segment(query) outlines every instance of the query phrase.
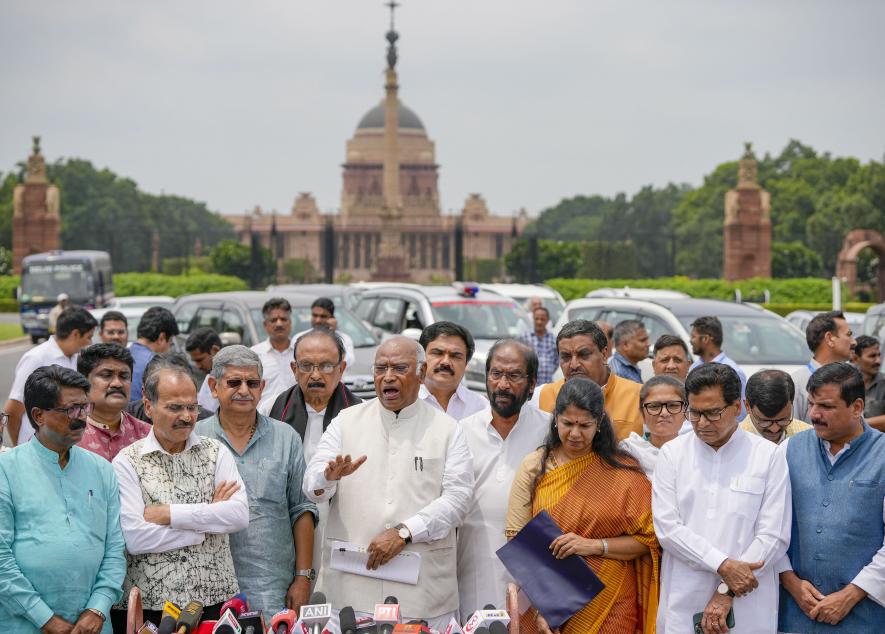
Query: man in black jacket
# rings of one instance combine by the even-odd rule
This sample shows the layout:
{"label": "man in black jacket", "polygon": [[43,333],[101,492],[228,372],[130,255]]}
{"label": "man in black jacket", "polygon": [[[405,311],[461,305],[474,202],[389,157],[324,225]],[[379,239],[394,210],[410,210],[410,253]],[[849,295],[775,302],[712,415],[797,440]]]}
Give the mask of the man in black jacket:
{"label": "man in black jacket", "polygon": [[276,398],[269,412],[270,417],[290,424],[301,436],[304,448],[305,460],[309,461],[319,442],[323,432],[340,411],[363,401],[341,384],[341,377],[346,368],[344,344],[338,335],[326,328],[316,328],[299,337],[294,347],[294,359],[290,366],[296,378],[296,385],[282,393]]}

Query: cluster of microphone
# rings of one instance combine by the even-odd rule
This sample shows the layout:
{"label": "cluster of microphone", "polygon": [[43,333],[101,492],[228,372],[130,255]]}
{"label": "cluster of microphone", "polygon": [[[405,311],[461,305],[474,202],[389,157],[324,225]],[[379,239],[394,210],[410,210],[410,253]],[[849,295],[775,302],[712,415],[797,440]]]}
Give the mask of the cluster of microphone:
{"label": "cluster of microphone", "polygon": [[[332,616],[332,607],[322,592],[315,592],[308,603],[298,611],[283,609],[272,616],[268,625],[261,611],[251,611],[246,596],[240,592],[222,605],[219,620],[202,620],[204,604],[192,600],[183,609],[166,600],[159,626],[146,621],[137,634],[328,634],[326,627]],[[397,597],[388,596],[383,604],[376,604],[373,615],[357,618],[353,608],[349,606],[341,609],[338,617],[341,634],[506,634],[510,619],[507,612],[488,605],[474,613],[462,626],[453,618],[443,633],[430,629],[426,621],[416,619],[403,624]]]}

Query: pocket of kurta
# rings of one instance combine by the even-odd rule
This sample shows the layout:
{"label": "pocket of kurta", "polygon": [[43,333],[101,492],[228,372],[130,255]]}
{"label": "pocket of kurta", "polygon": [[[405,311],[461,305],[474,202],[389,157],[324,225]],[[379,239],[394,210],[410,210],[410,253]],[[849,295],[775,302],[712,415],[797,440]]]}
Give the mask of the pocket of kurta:
{"label": "pocket of kurta", "polygon": [[765,481],[761,478],[742,475],[731,478],[729,498],[729,511],[747,517],[755,518],[761,505],[762,498],[765,486]]}
{"label": "pocket of kurta", "polygon": [[286,494],[287,474],[283,469],[283,463],[278,461],[261,460],[258,474],[259,482],[256,488],[258,498],[263,500],[280,503],[286,500]]}

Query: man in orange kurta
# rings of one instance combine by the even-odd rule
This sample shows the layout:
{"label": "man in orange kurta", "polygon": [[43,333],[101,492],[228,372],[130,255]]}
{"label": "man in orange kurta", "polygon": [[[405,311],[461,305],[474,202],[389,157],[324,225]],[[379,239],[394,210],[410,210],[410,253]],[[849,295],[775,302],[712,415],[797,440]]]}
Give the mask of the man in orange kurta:
{"label": "man in orange kurta", "polygon": [[619,377],[612,372],[606,362],[609,356],[608,341],[602,330],[592,321],[579,319],[567,323],[559,332],[556,343],[562,372],[565,378],[537,387],[533,400],[542,411],[552,412],[559,391],[565,382],[575,376],[585,376],[604,389],[605,409],[612,421],[618,442],[634,432],[641,436],[643,432],[643,422],[639,405],[640,384]]}

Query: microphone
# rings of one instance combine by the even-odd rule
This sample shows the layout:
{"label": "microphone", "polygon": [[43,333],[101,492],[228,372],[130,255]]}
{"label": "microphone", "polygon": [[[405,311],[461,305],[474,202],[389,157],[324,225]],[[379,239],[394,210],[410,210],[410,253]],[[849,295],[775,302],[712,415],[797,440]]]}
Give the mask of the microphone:
{"label": "microphone", "polygon": [[211,631],[211,634],[241,634],[243,628],[235,615],[233,608],[223,611],[221,618],[216,622],[214,627]]}
{"label": "microphone", "polygon": [[265,620],[261,611],[250,611],[241,613],[237,619],[245,634],[249,634],[250,627],[254,634],[264,634],[266,630]]}
{"label": "microphone", "polygon": [[490,634],[507,634],[508,631],[506,626],[500,621],[493,621],[489,627]]}
{"label": "microphone", "polygon": [[339,623],[341,634],[356,634],[357,627],[355,615],[353,608],[350,606],[344,606],[339,613]]}
{"label": "microphone", "polygon": [[190,634],[194,633],[198,626],[202,616],[204,606],[201,602],[195,601],[190,601],[181,612],[176,625],[176,634]]}
{"label": "microphone", "polygon": [[298,617],[298,615],[294,610],[284,609],[274,615],[271,620],[271,626],[273,634],[291,634]]}
{"label": "microphone", "polygon": [[166,600],[163,607],[162,614],[158,630],[158,634],[173,634],[179,616],[181,611],[179,607],[170,601]]}
{"label": "microphone", "polygon": [[379,634],[392,634],[394,626],[400,623],[400,606],[396,597],[388,596],[385,600],[384,604],[376,604],[374,612],[374,620],[378,627]]}
{"label": "microphone", "polygon": [[394,634],[430,634],[431,630],[426,626],[416,621],[405,624],[398,624],[394,626],[393,631]]}
{"label": "microphone", "polygon": [[457,620],[453,617],[452,617],[443,634],[463,634],[463,630]]}
{"label": "microphone", "polygon": [[213,620],[202,620],[199,625],[195,631],[196,634],[212,634],[217,623],[217,621]]}
{"label": "microphone", "polygon": [[483,626],[478,627],[475,631],[476,634],[490,634],[489,629]]}
{"label": "microphone", "polygon": [[497,621],[506,626],[510,621],[509,613],[505,610],[497,610],[492,604],[486,604],[482,610],[477,610],[463,626],[463,634],[478,634],[477,630],[480,628],[488,629],[492,623]]}
{"label": "microphone", "polygon": [[231,610],[234,612],[234,616],[238,617],[241,614],[249,610],[249,606],[247,598],[244,593],[237,593],[222,605],[219,614],[224,614],[227,610]]}
{"label": "microphone", "polygon": [[304,625],[306,625],[311,634],[320,634],[332,615],[332,609],[331,604],[326,602],[326,596],[321,592],[315,592],[311,597],[310,604],[301,606],[300,613],[300,619]]}

